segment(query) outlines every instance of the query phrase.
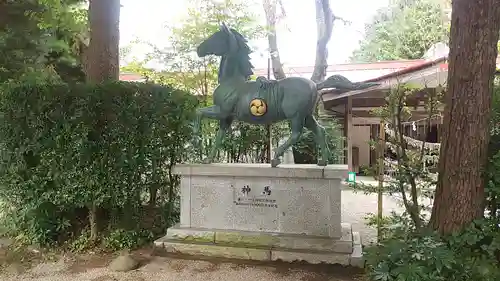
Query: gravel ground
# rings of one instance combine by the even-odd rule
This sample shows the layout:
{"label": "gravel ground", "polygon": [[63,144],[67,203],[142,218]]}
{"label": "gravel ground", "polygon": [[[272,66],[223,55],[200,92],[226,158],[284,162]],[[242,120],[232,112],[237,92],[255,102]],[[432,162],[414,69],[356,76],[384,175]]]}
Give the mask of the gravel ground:
{"label": "gravel ground", "polygon": [[341,267],[319,268],[304,268],[281,266],[244,265],[231,263],[222,263],[210,261],[190,260],[155,257],[147,261],[147,264],[135,271],[124,273],[111,272],[104,264],[97,264],[81,266],[62,261],[53,263],[46,263],[38,266],[21,275],[1,276],[0,280],[7,281],[113,281],[204,281],[210,280],[217,281],[253,281],[257,280],[274,281],[348,281],[361,280],[359,274]]}
{"label": "gravel ground", "polygon": [[[0,280],[5,281],[88,281],[169,281],[204,281],[209,280],[253,281],[257,280],[274,281],[348,281],[359,280],[355,274],[344,268],[331,266],[324,268],[320,266],[303,267],[286,264],[276,265],[244,265],[227,262],[199,261],[158,257],[152,257],[148,255],[140,254],[145,265],[135,271],[124,273],[111,272],[107,267],[112,257],[95,256],[90,258],[77,260],[65,258],[55,262],[42,263],[26,271],[22,270],[19,266],[12,265],[0,274]],[[360,231],[364,244],[376,240],[376,230],[365,225],[365,217],[367,213],[377,213],[377,198],[375,194],[366,195],[360,192],[356,193],[346,188],[342,192],[342,221],[351,223],[354,231]],[[392,210],[397,211],[403,210],[395,199],[384,196],[384,213],[389,214]]]}

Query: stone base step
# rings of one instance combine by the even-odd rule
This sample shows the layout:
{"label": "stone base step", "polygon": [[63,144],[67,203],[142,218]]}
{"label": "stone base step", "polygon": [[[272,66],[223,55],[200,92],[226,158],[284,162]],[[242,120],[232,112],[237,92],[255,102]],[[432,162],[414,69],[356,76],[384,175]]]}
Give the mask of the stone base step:
{"label": "stone base step", "polygon": [[287,262],[302,261],[314,264],[322,263],[348,265],[359,267],[364,267],[361,240],[359,233],[351,231],[350,224],[343,224],[343,238],[337,239],[296,235],[289,235],[254,232],[247,232],[224,230],[217,230],[182,228],[177,226],[169,229],[166,236],[155,241],[156,252],[179,253],[187,255],[262,261],[283,261]]}

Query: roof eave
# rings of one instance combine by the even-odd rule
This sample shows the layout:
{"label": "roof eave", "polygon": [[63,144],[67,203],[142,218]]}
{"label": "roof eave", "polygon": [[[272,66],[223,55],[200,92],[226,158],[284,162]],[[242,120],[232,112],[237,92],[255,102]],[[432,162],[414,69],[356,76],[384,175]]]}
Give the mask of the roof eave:
{"label": "roof eave", "polygon": [[[380,85],[360,90],[344,91],[336,89],[326,89],[322,91],[323,101],[327,102],[330,101],[343,99],[349,97],[376,91],[387,91],[397,83],[408,83],[408,81],[404,82],[406,80],[413,80],[412,74],[417,73],[422,77],[428,77],[435,74],[439,76],[439,73],[444,72],[441,63],[447,60],[445,57],[430,61],[417,66],[408,68],[385,75],[372,79],[367,80],[362,82],[380,82]],[[432,74],[428,73],[432,70]],[[438,80],[443,80],[438,77]]]}

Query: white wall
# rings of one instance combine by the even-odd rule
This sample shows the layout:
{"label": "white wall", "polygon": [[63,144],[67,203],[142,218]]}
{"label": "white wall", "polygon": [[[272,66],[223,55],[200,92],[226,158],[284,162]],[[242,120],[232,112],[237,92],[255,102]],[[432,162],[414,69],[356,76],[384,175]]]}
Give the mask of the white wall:
{"label": "white wall", "polygon": [[370,163],[370,148],[369,144],[370,138],[370,126],[353,126],[352,141],[354,147],[359,147],[359,167],[371,164]]}

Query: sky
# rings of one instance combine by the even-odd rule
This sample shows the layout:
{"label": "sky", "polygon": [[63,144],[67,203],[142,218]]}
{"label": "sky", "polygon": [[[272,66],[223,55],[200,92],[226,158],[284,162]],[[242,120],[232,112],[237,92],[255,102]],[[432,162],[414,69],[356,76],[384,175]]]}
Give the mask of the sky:
{"label": "sky", "polygon": [[[187,11],[186,0],[121,0],[122,7],[120,21],[120,46],[127,46],[134,38],[150,42],[158,46],[167,46],[169,34],[165,26],[174,23],[184,16]],[[314,66],[316,41],[315,0],[282,0],[287,16],[277,28],[278,46],[282,62],[286,66]],[[328,64],[334,64],[346,63],[354,50],[359,46],[359,42],[363,37],[364,25],[370,21],[377,9],[387,5],[389,0],[330,0],[331,8],[335,15],[350,21],[350,24],[346,25],[339,21],[335,24],[328,50],[329,55]],[[267,68],[267,40],[263,39],[252,43],[254,50],[252,57],[252,63],[257,68]],[[265,14],[259,0],[253,0],[257,3],[250,8],[259,15]],[[139,47],[135,47],[130,55],[140,57],[146,49]],[[265,24],[265,17],[259,18]],[[214,0],[220,2],[225,0]]]}

